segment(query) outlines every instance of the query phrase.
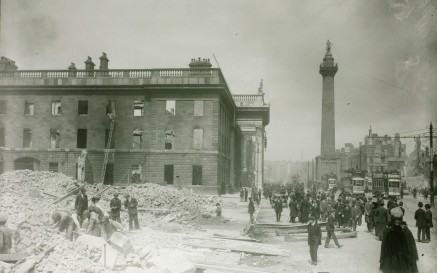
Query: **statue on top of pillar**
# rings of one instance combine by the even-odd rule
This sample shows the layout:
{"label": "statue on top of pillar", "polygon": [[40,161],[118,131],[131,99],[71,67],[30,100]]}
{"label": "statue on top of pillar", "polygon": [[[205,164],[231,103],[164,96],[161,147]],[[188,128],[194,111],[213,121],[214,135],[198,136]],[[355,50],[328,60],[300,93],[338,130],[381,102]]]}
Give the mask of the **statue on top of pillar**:
{"label": "statue on top of pillar", "polygon": [[329,40],[328,38],[326,45],[326,53],[329,54],[331,53],[331,49],[333,45]]}

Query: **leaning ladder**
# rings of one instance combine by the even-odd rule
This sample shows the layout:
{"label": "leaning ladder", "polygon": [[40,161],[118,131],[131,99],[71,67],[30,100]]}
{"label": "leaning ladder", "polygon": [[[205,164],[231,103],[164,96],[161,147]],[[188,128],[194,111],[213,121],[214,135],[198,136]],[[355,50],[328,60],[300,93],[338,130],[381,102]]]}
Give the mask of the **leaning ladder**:
{"label": "leaning ladder", "polygon": [[112,139],[115,123],[115,102],[113,101],[111,101],[111,106],[110,104],[111,109],[111,113],[107,115],[111,120],[111,122],[108,139],[107,142],[104,156],[103,169],[102,167],[101,179],[100,179],[102,186],[104,183],[105,176],[106,172],[106,169],[109,157],[109,155],[111,147]]}

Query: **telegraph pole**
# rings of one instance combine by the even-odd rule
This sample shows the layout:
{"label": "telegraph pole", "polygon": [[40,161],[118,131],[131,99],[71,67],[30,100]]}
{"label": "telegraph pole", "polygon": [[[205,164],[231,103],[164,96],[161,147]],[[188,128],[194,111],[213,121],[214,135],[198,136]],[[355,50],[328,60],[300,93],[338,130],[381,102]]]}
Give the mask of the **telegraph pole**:
{"label": "telegraph pole", "polygon": [[433,168],[434,163],[433,148],[433,127],[431,122],[430,124],[430,154],[431,158],[430,163],[430,203],[431,207],[435,208],[434,197],[434,184],[433,177],[434,179]]}

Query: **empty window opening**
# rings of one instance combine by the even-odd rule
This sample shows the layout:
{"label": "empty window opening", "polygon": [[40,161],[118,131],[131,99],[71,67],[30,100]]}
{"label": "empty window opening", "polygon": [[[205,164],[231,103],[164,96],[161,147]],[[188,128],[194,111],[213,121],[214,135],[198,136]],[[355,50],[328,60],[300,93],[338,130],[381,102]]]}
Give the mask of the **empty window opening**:
{"label": "empty window opening", "polygon": [[196,149],[202,149],[203,147],[203,129],[194,129],[193,132],[193,148]]}
{"label": "empty window opening", "polygon": [[204,102],[202,101],[194,101],[194,116],[203,116],[204,104]]}
{"label": "empty window opening", "polygon": [[175,137],[174,132],[173,130],[166,130],[165,137],[165,150],[172,150],[174,145],[173,146]]}
{"label": "empty window opening", "polygon": [[58,162],[49,162],[49,172],[58,172],[58,168],[59,166]]}
{"label": "empty window opening", "polygon": [[0,128],[0,147],[5,147],[5,128]]}
{"label": "empty window opening", "polygon": [[169,114],[174,115],[176,114],[175,110],[176,112],[176,104],[175,100],[166,100],[166,113]]}
{"label": "empty window opening", "polygon": [[32,130],[27,128],[25,129],[23,129],[23,146],[24,148],[28,148],[32,147]]}
{"label": "empty window opening", "polygon": [[60,148],[60,130],[58,129],[50,129],[50,148]]}
{"label": "empty window opening", "polygon": [[140,101],[134,101],[134,116],[143,116],[144,114],[144,101],[142,100]]}
{"label": "empty window opening", "polygon": [[111,142],[110,146],[108,146],[108,143],[110,135],[110,129],[105,129],[105,147],[103,148],[110,149],[114,149],[115,147],[115,129],[112,131]]}
{"label": "empty window opening", "polygon": [[114,115],[115,113],[116,101],[114,100],[107,100],[106,109],[106,115]]}
{"label": "empty window opening", "polygon": [[113,185],[114,177],[114,164],[112,163],[107,163],[105,171],[104,184],[107,185]]}
{"label": "empty window opening", "polygon": [[192,168],[192,185],[202,185],[202,166],[200,165],[193,165]]}
{"label": "empty window opening", "polygon": [[142,147],[142,142],[143,130],[141,129],[134,129],[133,134],[133,149],[141,149]]}
{"label": "empty window opening", "polygon": [[28,116],[33,116],[34,114],[34,103],[31,101],[27,101],[26,99],[25,104],[24,114]]}
{"label": "empty window opening", "polygon": [[59,100],[55,101],[52,101],[52,115],[54,116],[58,116],[62,114],[61,105],[61,101]]}
{"label": "empty window opening", "polygon": [[87,146],[87,129],[78,129],[77,132],[77,148],[86,148]]}
{"label": "empty window opening", "polygon": [[167,184],[173,184],[174,174],[174,165],[164,165],[164,180],[166,183]]}
{"label": "empty window opening", "polygon": [[88,113],[88,101],[86,100],[79,100],[78,103],[78,115],[87,115]]}
{"label": "empty window opening", "polygon": [[132,164],[132,183],[141,183],[142,181],[142,168],[141,164]]}
{"label": "empty window opening", "polygon": [[6,114],[7,110],[7,101],[5,100],[0,100],[0,114]]}

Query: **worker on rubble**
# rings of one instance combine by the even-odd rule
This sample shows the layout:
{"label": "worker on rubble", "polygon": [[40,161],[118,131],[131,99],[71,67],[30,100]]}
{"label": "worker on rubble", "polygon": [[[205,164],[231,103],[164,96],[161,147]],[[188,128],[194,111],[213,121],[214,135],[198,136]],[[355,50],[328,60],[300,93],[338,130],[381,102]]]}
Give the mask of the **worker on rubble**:
{"label": "worker on rubble", "polygon": [[124,204],[125,208],[128,209],[129,221],[129,230],[132,230],[133,228],[133,221],[135,225],[135,229],[140,229],[138,219],[138,210],[137,212],[138,201],[134,198],[129,196],[131,195],[127,193],[125,195],[126,200]]}
{"label": "worker on rubble", "polygon": [[66,232],[66,238],[72,241],[73,239],[73,231],[79,228],[78,226],[77,228],[75,222],[70,214],[66,212],[54,212],[51,217],[53,221],[53,223],[52,227],[55,228],[59,228],[60,233],[61,232]]}
{"label": "worker on rubble", "polygon": [[13,249],[13,237],[14,231],[6,227],[6,223],[8,219],[8,215],[4,213],[0,213],[0,254],[9,254],[11,253],[11,249]]}
{"label": "worker on rubble", "polygon": [[[101,236],[101,229],[102,231],[101,223],[99,219],[99,215],[93,210],[93,211],[86,210],[83,215],[84,221],[82,225],[82,229],[84,229],[88,235],[99,237]],[[101,217],[104,218],[105,216]]]}
{"label": "worker on rubble", "polygon": [[82,219],[83,212],[88,209],[88,198],[86,194],[86,190],[85,188],[81,188],[81,189],[77,195],[75,200],[75,204],[74,206],[78,217],[79,222],[81,225],[84,219]]}
{"label": "worker on rubble", "polygon": [[122,229],[122,228],[121,224],[113,220],[109,219],[109,216],[104,216],[102,219],[102,226],[104,234],[104,239],[109,240],[116,231],[121,231]]}
{"label": "worker on rubble", "polygon": [[113,194],[114,198],[110,201],[111,215],[111,219],[118,222],[119,223],[121,223],[120,214],[121,204],[121,200],[117,198],[119,194],[117,193],[115,193]]}

